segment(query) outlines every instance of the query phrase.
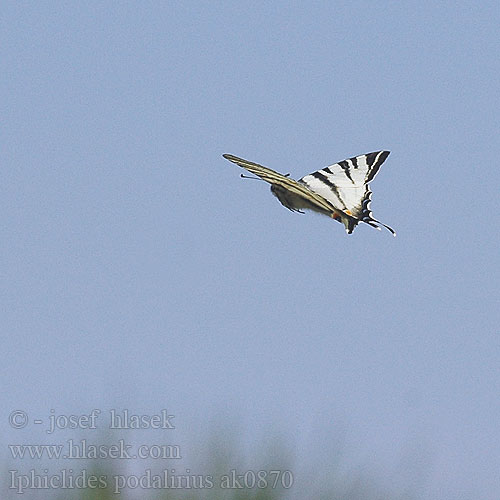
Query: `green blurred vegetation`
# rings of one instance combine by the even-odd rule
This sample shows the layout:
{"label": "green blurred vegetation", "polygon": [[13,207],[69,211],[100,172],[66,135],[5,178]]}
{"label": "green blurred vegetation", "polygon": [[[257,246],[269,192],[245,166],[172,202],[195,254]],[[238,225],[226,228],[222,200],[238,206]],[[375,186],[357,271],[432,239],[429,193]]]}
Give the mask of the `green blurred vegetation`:
{"label": "green blurred vegetation", "polygon": [[[140,499],[145,500],[293,500],[297,499],[340,500],[413,500],[417,498],[412,488],[395,491],[375,478],[361,467],[353,470],[342,466],[342,452],[331,453],[330,460],[321,459],[320,465],[304,464],[294,456],[293,449],[285,439],[268,439],[260,449],[250,451],[238,441],[236,436],[227,431],[226,435],[219,433],[213,435],[186,453],[189,458],[189,466],[182,460],[152,460],[148,461],[128,460],[102,460],[74,461],[62,460],[45,467],[35,460],[10,461],[4,469],[1,499],[92,500]],[[26,489],[26,493],[20,494],[9,488],[9,472],[13,468],[24,474],[35,468],[38,475],[48,469],[47,475],[58,474],[63,469],[72,469],[74,477],[86,470],[87,476],[105,476],[107,485],[103,487],[60,489]],[[118,494],[114,490],[114,477],[142,477],[149,468],[153,475],[173,470],[179,477],[187,474],[198,478],[210,476],[214,487],[196,488],[180,488],[124,487]],[[239,475],[251,470],[248,479],[258,481],[258,471],[282,471],[274,488],[272,483],[276,476],[267,475],[268,487],[258,487],[246,487],[244,483],[242,488],[225,488],[220,486],[220,478],[235,469]],[[290,488],[283,487],[280,480],[285,478],[285,486],[291,478],[290,473],[293,477],[293,483]],[[108,438],[103,437],[102,442],[109,442]]]}

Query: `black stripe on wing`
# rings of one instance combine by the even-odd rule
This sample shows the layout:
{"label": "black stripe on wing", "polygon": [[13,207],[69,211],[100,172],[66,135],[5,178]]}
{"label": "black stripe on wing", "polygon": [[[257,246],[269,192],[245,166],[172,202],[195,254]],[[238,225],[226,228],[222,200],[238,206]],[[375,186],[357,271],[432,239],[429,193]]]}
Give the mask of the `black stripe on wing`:
{"label": "black stripe on wing", "polygon": [[365,155],[366,159],[366,162],[368,166],[368,170],[365,179],[365,184],[371,181],[379,171],[380,167],[388,157],[390,153],[389,151],[380,151],[376,152],[369,153]]}
{"label": "black stripe on wing", "polygon": [[347,208],[345,203],[336,185],[330,181],[330,179],[320,170],[315,172],[310,175],[327,186],[338,199],[342,206],[342,210],[346,210]]}
{"label": "black stripe on wing", "polygon": [[[343,170],[345,174],[352,183],[354,184],[354,180],[352,178],[350,171],[350,166],[348,160],[344,160],[338,163],[338,164]],[[357,168],[357,162],[355,163],[354,164],[353,159],[349,160],[353,163],[353,168]],[[323,170],[330,172],[328,173],[333,173],[332,170],[327,167]],[[356,160],[355,157],[354,160]]]}

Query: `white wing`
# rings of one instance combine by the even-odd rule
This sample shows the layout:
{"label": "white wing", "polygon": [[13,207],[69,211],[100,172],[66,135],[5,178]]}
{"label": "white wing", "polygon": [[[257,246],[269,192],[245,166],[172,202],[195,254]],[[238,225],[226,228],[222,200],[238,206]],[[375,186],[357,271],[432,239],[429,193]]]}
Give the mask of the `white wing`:
{"label": "white wing", "polygon": [[370,210],[371,192],[368,183],[374,178],[382,164],[389,155],[390,151],[379,151],[351,158],[329,166],[305,176],[298,181],[307,186],[310,190],[319,194],[327,200],[335,207],[374,227],[378,227],[377,223],[382,225],[395,234],[391,228],[374,219]]}

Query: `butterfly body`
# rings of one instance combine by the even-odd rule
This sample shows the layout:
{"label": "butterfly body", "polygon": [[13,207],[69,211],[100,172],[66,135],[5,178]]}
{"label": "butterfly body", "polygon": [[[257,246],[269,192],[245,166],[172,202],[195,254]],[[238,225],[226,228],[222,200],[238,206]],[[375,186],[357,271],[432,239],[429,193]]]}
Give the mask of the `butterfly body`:
{"label": "butterfly body", "polygon": [[329,209],[317,205],[302,195],[291,193],[286,189],[278,185],[271,185],[271,191],[278,199],[283,206],[290,210],[295,212],[304,213],[302,210],[310,210],[330,217],[340,222],[343,222],[346,228],[355,227],[356,223],[354,218],[350,216],[352,214],[338,211],[333,208]]}
{"label": "butterfly body", "polygon": [[351,234],[358,223],[363,222],[380,230],[379,224],[383,226],[395,236],[395,230],[373,218],[370,208],[371,197],[372,193],[368,184],[375,176],[381,165],[389,155],[389,151],[380,151],[351,158],[312,173],[296,181],[273,170],[258,164],[227,154],[222,156],[271,184],[271,191],[286,208],[292,211],[300,212],[304,209],[311,210],[330,217],[344,224],[347,233]]}

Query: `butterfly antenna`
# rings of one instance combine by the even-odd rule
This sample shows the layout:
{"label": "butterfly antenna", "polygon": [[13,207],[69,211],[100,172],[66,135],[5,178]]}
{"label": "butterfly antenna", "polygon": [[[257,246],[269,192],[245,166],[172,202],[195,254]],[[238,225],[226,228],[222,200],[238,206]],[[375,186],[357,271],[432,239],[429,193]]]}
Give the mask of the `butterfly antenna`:
{"label": "butterfly antenna", "polygon": [[256,180],[264,180],[258,177],[255,177],[247,176],[243,174],[240,174],[241,179],[242,178]]}

